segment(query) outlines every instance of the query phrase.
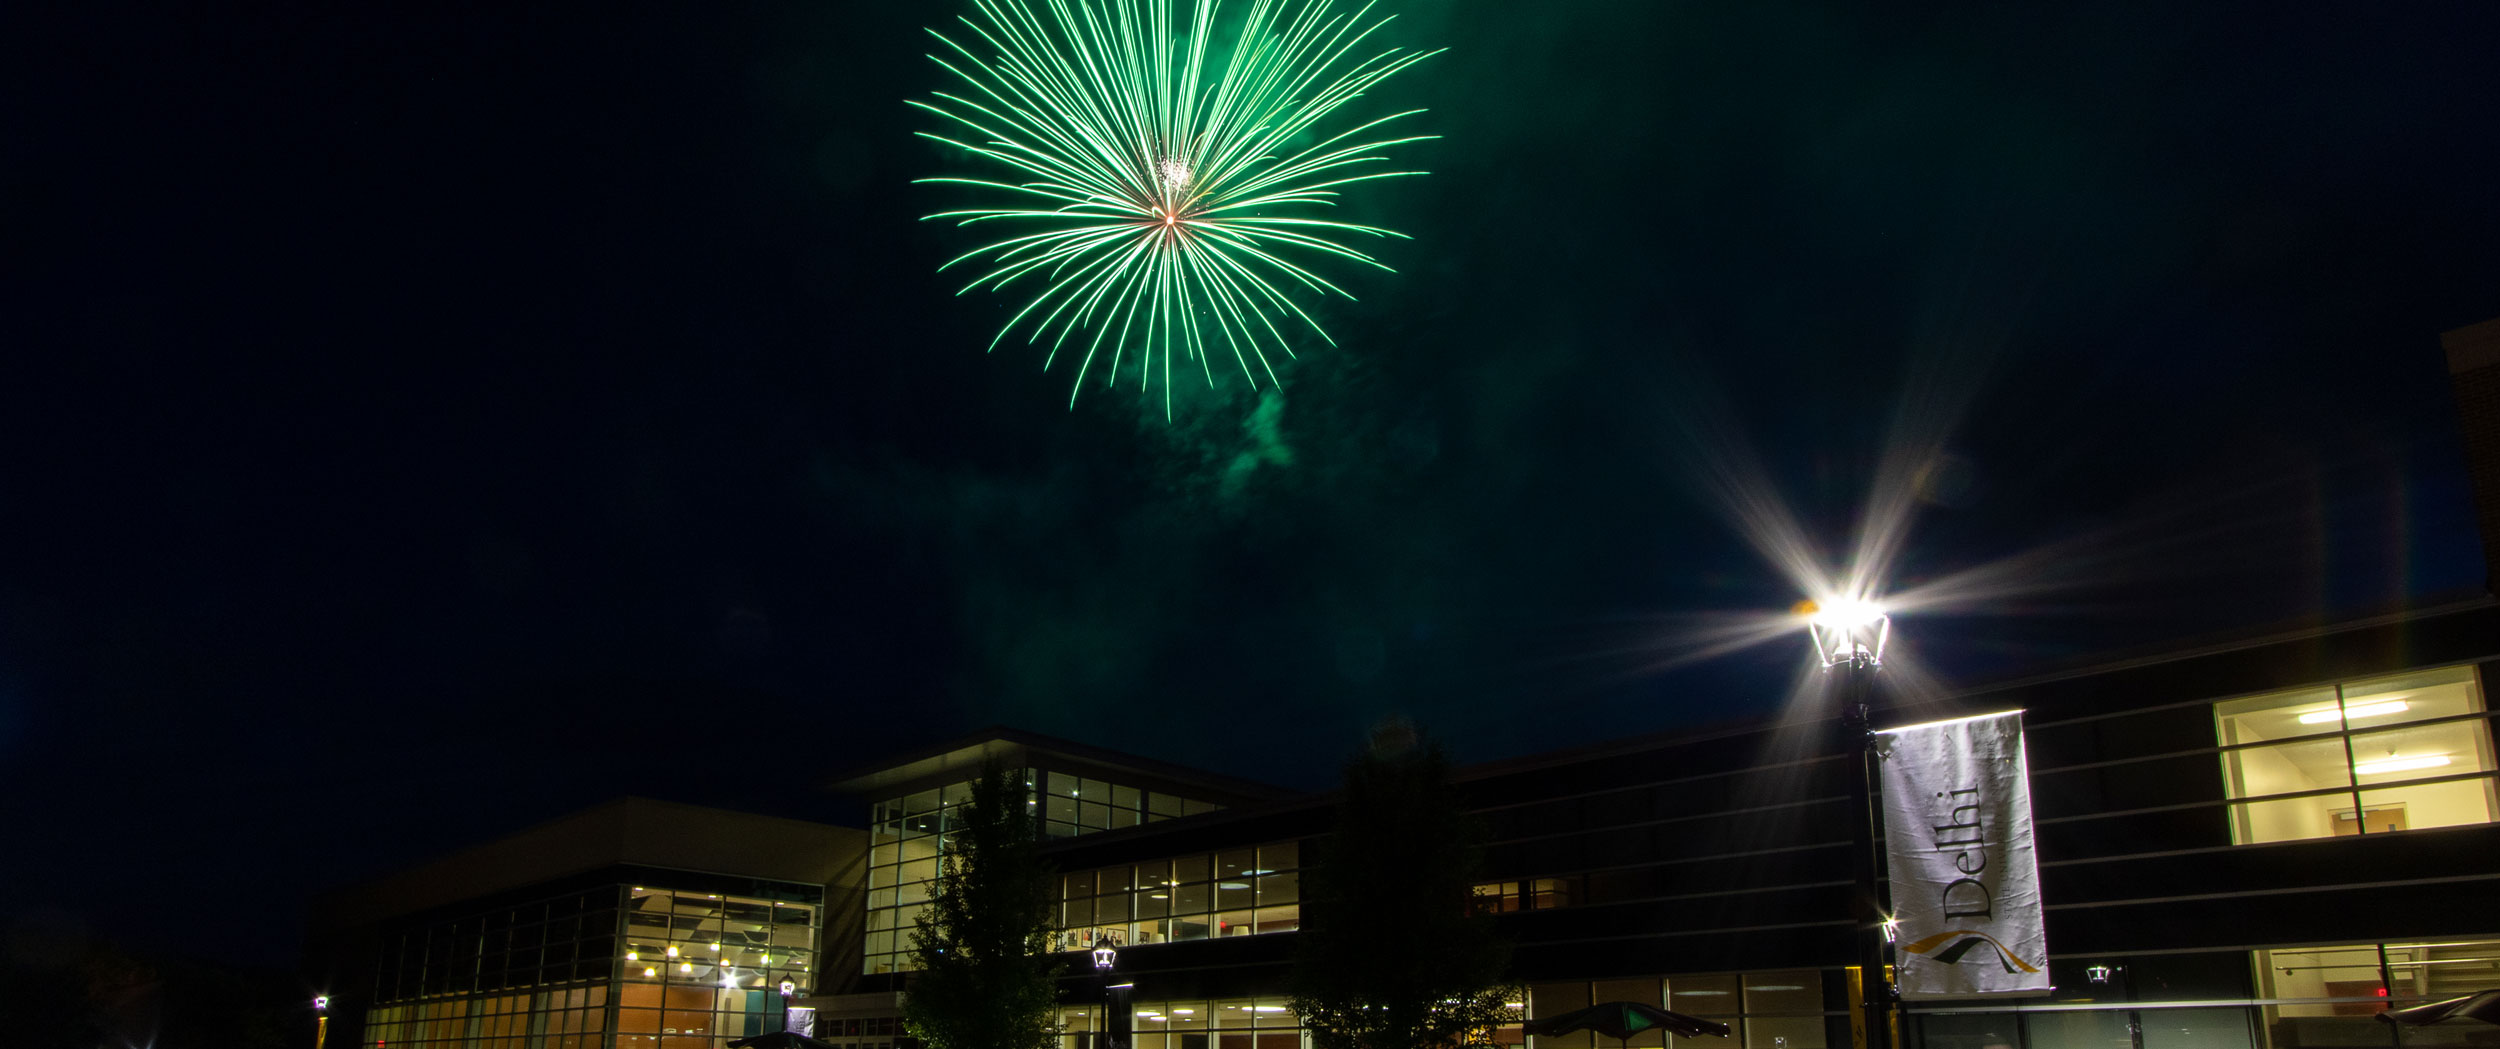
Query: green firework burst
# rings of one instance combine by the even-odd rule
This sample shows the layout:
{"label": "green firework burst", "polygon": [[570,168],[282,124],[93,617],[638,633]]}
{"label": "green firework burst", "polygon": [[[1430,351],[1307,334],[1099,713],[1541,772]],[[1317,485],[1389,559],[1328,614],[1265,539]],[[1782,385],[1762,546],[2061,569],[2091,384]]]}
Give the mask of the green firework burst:
{"label": "green firework burst", "polygon": [[969,89],[910,104],[948,120],[955,135],[919,134],[1013,169],[1023,181],[946,177],[918,181],[961,184],[1010,194],[1005,204],[930,215],[966,226],[996,222],[1029,229],[983,245],[939,268],[976,261],[990,269],[957,293],[1037,286],[989,346],[1025,329],[1028,343],[1049,342],[1046,369],[1065,351],[1080,353],[1070,406],[1097,365],[1109,385],[1131,357],[1142,389],[1160,380],[1168,419],[1174,360],[1196,361],[1211,385],[1213,355],[1227,351],[1252,386],[1277,382],[1270,353],[1293,354],[1280,324],[1304,326],[1334,345],[1296,295],[1351,295],[1304,265],[1328,255],[1389,271],[1382,262],[1341,242],[1354,237],[1405,237],[1389,229],[1320,219],[1346,185],[1424,173],[1379,170],[1385,148],[1438,136],[1381,137],[1384,127],[1423,110],[1395,113],[1332,132],[1322,124],[1374,85],[1440,51],[1387,50],[1368,54],[1364,42],[1391,19],[1366,22],[1371,6],[1341,16],[1327,0],[1249,0],[1239,29],[1216,30],[1216,0],[972,0],[979,16],[959,19],[991,54],[988,58],[931,29],[948,50],[930,57]]}

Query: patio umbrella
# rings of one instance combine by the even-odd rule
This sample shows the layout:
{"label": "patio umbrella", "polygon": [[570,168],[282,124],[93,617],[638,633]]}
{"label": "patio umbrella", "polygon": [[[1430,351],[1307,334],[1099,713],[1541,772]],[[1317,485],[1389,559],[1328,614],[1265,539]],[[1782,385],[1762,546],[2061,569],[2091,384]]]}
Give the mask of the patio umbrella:
{"label": "patio umbrella", "polygon": [[758,1035],[729,1042],[730,1049],[834,1049],[829,1043],[785,1030]]}
{"label": "patio umbrella", "polygon": [[1525,1030],[1532,1034],[1556,1036],[1579,1030],[1588,1030],[1626,1041],[1634,1034],[1655,1029],[1662,1029],[1678,1035],[1689,1037],[1707,1034],[1725,1037],[1732,1033],[1729,1025],[1699,1018],[1637,1002],[1613,1001],[1526,1023]]}
{"label": "patio umbrella", "polygon": [[2381,1021],[2415,1026],[2431,1024],[2453,1017],[2463,1017],[2500,1025],[2500,989],[2482,991],[2472,995],[2395,1010],[2385,1011],[2376,1014]]}

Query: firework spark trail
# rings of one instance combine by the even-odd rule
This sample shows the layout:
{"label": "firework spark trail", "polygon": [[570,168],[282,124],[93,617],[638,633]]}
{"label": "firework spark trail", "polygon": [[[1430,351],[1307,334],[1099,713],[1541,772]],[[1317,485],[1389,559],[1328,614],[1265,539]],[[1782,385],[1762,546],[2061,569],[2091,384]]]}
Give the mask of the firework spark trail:
{"label": "firework spark trail", "polygon": [[1030,182],[944,176],[917,181],[970,186],[1029,198],[1029,206],[991,206],[931,214],[964,226],[996,221],[1032,222],[1046,228],[993,241],[950,260],[940,270],[980,258],[990,268],[956,294],[1038,280],[1039,289],[1000,329],[989,348],[1029,326],[1028,345],[1049,338],[1045,369],[1075,340],[1081,353],[1070,405],[1106,348],[1105,383],[1114,382],[1133,347],[1141,390],[1161,378],[1167,420],[1175,351],[1214,383],[1211,354],[1220,342],[1252,386],[1278,382],[1270,351],[1294,355],[1279,321],[1296,322],[1335,345],[1294,294],[1353,296],[1302,263],[1328,255],[1391,272],[1390,266],[1335,239],[1351,235],[1407,239],[1391,229],[1296,215],[1294,209],[1333,207],[1344,186],[1425,173],[1375,170],[1384,149],[1438,136],[1366,137],[1421,110],[1400,111],[1321,136],[1316,127],[1372,87],[1440,51],[1388,50],[1359,59],[1355,53],[1389,18],[1365,24],[1371,4],[1341,17],[1327,0],[1252,0],[1228,55],[1214,56],[1216,0],[1194,0],[1186,27],[1176,25],[1178,0],[1044,0],[1047,19],[1031,0],[973,0],[980,17],[958,19],[995,54],[990,59],[932,29],[953,57],[928,56],[970,89],[910,103],[973,134],[916,133],[1015,170]]}

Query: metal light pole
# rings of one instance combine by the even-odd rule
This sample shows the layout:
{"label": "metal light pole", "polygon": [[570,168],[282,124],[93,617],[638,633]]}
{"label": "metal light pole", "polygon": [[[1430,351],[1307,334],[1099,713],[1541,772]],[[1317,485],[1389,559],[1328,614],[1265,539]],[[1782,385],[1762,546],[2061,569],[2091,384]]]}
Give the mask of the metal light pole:
{"label": "metal light pole", "polygon": [[1118,956],[1117,946],[1108,935],[1100,936],[1092,952],[1093,964],[1104,985],[1103,1024],[1103,1044],[1099,1049],[1126,1049],[1130,1040],[1130,1021],[1128,1005],[1128,992],[1133,989],[1133,983],[1111,983]]}
{"label": "metal light pole", "polygon": [[1881,858],[1877,848],[1879,817],[1874,805],[1874,787],[1879,771],[1873,744],[1872,708],[1875,676],[1889,632],[1889,619],[1881,607],[1865,601],[1835,601],[1824,607],[1808,600],[1797,609],[1809,617],[1809,626],[1831,690],[1840,703],[1845,746],[1855,750],[1860,768],[1850,781],[1855,883],[1852,899],[1862,995],[1858,1007],[1865,1036],[1862,1049],[1890,1049],[1892,990],[1888,974],[1889,921],[1879,885]]}
{"label": "metal light pole", "polygon": [[316,1049],[324,1049],[326,1042],[326,1034],[330,999],[326,994],[314,997],[313,1006],[317,1015]]}

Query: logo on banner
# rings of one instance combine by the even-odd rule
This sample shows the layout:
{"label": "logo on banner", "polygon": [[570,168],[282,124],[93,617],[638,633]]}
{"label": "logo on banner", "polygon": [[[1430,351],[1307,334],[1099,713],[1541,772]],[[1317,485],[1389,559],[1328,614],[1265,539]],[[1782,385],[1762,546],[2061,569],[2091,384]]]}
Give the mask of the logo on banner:
{"label": "logo on banner", "polygon": [[2039,971],[2036,966],[2024,960],[1993,937],[1975,930],[1952,930],[1902,945],[1902,950],[1911,953],[1928,955],[1941,964],[1957,964],[1974,949],[1983,946],[1992,948],[1995,956],[2005,973],[2035,973]]}

